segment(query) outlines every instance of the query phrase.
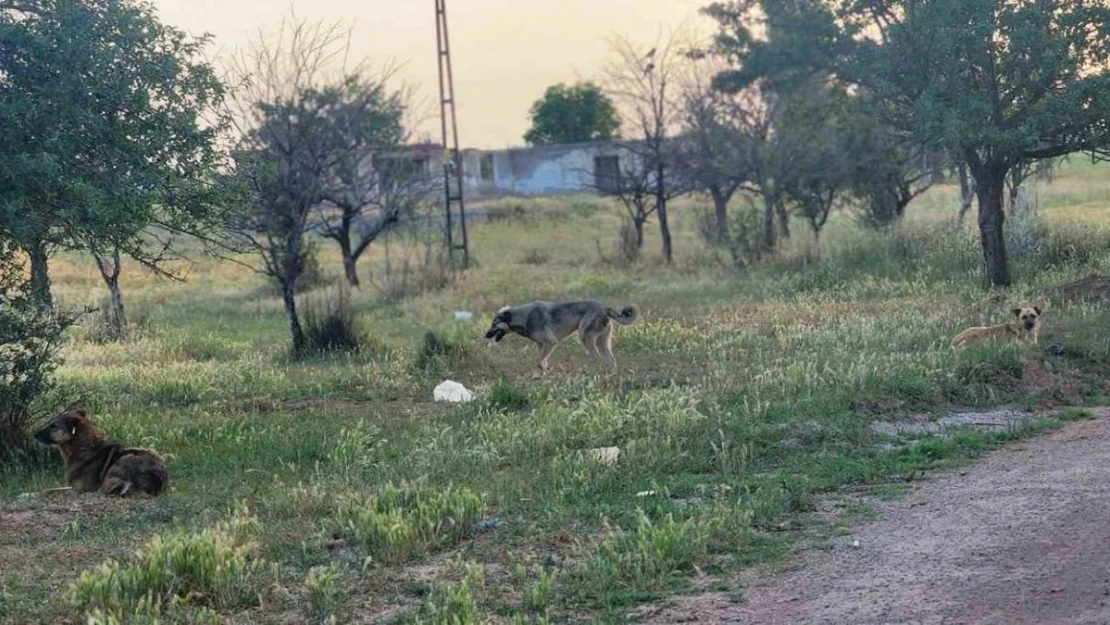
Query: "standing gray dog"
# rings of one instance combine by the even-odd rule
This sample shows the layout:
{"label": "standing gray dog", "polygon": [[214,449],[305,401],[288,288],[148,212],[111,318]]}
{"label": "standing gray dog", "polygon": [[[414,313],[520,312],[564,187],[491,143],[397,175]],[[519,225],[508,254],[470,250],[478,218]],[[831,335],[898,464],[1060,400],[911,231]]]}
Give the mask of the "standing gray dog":
{"label": "standing gray dog", "polygon": [[548,361],[559,342],[577,330],[582,341],[591,355],[605,357],[615,368],[616,360],[612,352],[612,319],[623,325],[632,324],[638,317],[638,308],[629,305],[619,312],[591,299],[564,303],[535,302],[515,307],[506,306],[497,312],[485,337],[498,342],[507,334],[511,332],[532,340],[541,347],[540,369],[545,373],[548,368]]}

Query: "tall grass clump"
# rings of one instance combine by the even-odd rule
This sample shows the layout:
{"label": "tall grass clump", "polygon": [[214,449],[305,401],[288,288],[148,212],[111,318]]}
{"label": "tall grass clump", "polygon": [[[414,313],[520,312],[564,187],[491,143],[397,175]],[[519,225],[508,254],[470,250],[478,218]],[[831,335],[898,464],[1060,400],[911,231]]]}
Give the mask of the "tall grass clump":
{"label": "tall grass clump", "polygon": [[314,567],[309,571],[305,581],[305,588],[308,598],[308,613],[312,623],[323,623],[333,619],[342,602],[344,594],[341,579],[346,570],[344,565],[337,563],[333,563],[327,566]]}
{"label": "tall grass clump", "polygon": [[111,560],[81,574],[74,585],[75,604],[78,610],[107,622],[131,622],[139,617],[155,621],[165,610],[193,606],[221,611],[259,606],[264,589],[278,580],[277,568],[260,558],[254,538],[261,534],[262,525],[244,509],[240,508],[226,520],[200,531],[176,530],[157,535],[127,562]]}
{"label": "tall grass clump", "polygon": [[404,485],[398,486],[388,485],[369,497],[350,497],[341,502],[331,522],[333,533],[356,543],[376,562],[389,564],[408,560],[449,547],[459,542],[467,533],[471,524],[481,520],[485,507],[480,497],[469,489],[449,486],[444,489]]}
{"label": "tall grass clump", "polygon": [[304,329],[307,341],[307,349],[311,352],[352,352],[360,350],[364,346],[365,337],[358,328],[348,292],[345,288],[341,288],[322,297],[309,299],[304,309]]}
{"label": "tall grass clump", "polygon": [[628,593],[639,593],[666,590],[673,575],[691,572],[698,561],[706,555],[712,534],[710,525],[698,518],[678,520],[670,513],[655,522],[641,511],[637,527],[631,532],[617,531],[603,540],[592,556],[577,573],[578,582],[586,595],[610,605],[620,602],[620,597]]}
{"label": "tall grass clump", "polygon": [[435,587],[429,598],[412,616],[408,622],[412,625],[480,625],[488,622],[483,616],[479,608],[478,595],[484,587],[484,571],[480,565],[467,564],[464,568],[462,581],[457,584]]}

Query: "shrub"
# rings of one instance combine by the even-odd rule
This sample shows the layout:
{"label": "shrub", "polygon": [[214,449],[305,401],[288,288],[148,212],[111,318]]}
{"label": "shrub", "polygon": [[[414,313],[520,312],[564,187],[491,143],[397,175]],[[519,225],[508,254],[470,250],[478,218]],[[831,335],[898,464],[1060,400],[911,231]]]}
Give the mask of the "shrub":
{"label": "shrub", "polygon": [[166,609],[192,605],[220,610],[258,606],[264,589],[278,579],[276,568],[257,556],[257,546],[251,539],[262,531],[261,524],[242,508],[214,527],[197,532],[178,530],[156,535],[128,563],[111,560],[94,569],[82,573],[74,586],[75,606],[91,619],[96,618],[103,622],[129,622],[144,619],[156,622]]}
{"label": "shrub", "polygon": [[503,379],[499,379],[493,385],[490,391],[488,400],[491,407],[513,410],[519,410],[525,408],[529,403],[529,399],[527,395],[519,390],[510,383]]}
{"label": "shrub", "polygon": [[8,463],[24,457],[28,451],[26,429],[37,417],[33,410],[34,402],[52,387],[54,372],[59,363],[58,352],[64,338],[64,331],[75,319],[57,313],[40,305],[31,295],[20,264],[13,259],[10,248],[0,244],[0,463]]}
{"label": "shrub", "polygon": [[443,490],[427,487],[399,486],[388,485],[370,497],[349,497],[341,503],[332,522],[334,534],[358,543],[376,562],[389,563],[400,562],[456,544],[467,534],[470,524],[481,520],[485,507],[480,498],[469,489],[449,487]]}
{"label": "shrub", "polygon": [[354,313],[350,303],[348,291],[342,287],[336,291],[320,297],[309,299],[304,307],[304,329],[310,352],[351,352],[360,350],[365,342],[365,336],[358,330]]}

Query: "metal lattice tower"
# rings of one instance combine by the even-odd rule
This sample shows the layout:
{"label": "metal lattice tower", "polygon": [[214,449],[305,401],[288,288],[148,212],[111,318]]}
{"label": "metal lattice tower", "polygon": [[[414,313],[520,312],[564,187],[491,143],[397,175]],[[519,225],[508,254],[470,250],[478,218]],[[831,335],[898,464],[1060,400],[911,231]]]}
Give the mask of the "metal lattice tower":
{"label": "metal lattice tower", "polygon": [[449,258],[454,266],[457,251],[462,253],[462,268],[468,268],[469,256],[465,209],[463,198],[463,164],[459,147],[455,100],[446,10],[446,0],[435,0],[438,63],[441,112],[442,144],[445,151],[444,168],[444,198],[446,241]]}

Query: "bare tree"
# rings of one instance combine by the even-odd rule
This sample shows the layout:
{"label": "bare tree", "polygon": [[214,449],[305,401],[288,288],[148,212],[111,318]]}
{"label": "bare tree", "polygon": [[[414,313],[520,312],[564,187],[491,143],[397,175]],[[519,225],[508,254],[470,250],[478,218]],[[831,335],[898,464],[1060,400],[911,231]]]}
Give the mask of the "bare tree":
{"label": "bare tree", "polygon": [[669,263],[673,261],[673,247],[667,209],[668,201],[684,191],[675,185],[673,170],[675,154],[675,143],[672,139],[680,125],[682,111],[678,94],[680,73],[687,58],[680,47],[677,39],[672,36],[647,51],[626,39],[617,37],[611,41],[612,60],[603,70],[603,85],[617,105],[626,126],[629,139],[628,147],[651,173],[654,190],[654,208],[660,227],[664,259]]}
{"label": "bare tree", "polygon": [[375,76],[363,71],[353,74],[341,83],[324,89],[325,97],[320,99],[323,130],[331,136],[327,148],[333,152],[325,159],[330,163],[324,195],[325,202],[315,210],[320,235],[335,241],[340,249],[346,277],[351,286],[358,287],[360,283],[357,271],[357,261],[373,242],[411,217],[416,206],[427,200],[435,187],[434,180],[416,164],[408,146],[413,134],[415,102],[412,89],[405,86],[393,90],[389,84],[395,74],[395,67],[387,66]]}
{"label": "bare tree", "polygon": [[235,96],[235,118],[241,134],[234,151],[235,172],[245,196],[244,209],[233,222],[233,234],[262,261],[251,268],[271,278],[280,287],[293,341],[294,353],[302,353],[308,345],[297,311],[295,297],[297,285],[313,249],[306,236],[312,228],[310,217],[327,195],[327,174],[332,168],[331,136],[320,113],[328,96],[325,87],[343,82],[342,71],[350,35],[338,26],[292,18],[283,21],[276,34],[260,36],[234,59],[232,71],[241,85]]}

